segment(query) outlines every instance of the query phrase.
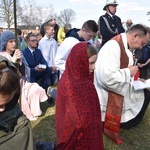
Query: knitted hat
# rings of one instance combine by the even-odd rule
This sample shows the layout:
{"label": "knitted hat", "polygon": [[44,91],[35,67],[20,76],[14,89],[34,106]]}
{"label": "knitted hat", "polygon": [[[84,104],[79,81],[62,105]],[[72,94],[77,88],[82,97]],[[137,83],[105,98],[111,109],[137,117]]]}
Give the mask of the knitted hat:
{"label": "knitted hat", "polygon": [[7,42],[12,39],[15,39],[15,34],[12,32],[8,30],[7,30],[3,32],[2,31],[0,38],[0,46],[1,46],[0,50],[3,51]]}

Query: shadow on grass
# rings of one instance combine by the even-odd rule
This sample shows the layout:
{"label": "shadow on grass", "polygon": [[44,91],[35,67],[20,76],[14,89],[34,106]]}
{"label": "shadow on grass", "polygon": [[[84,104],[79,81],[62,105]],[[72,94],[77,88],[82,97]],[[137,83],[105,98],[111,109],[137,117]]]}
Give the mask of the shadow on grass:
{"label": "shadow on grass", "polygon": [[42,140],[47,141],[54,141],[55,139],[55,135],[54,120],[54,115],[50,116],[48,116],[43,119],[40,120],[38,124],[36,124],[33,128],[33,133],[34,141]]}
{"label": "shadow on grass", "polygon": [[55,101],[53,100],[49,100],[49,103],[48,101],[41,103],[41,110],[42,110],[44,114],[44,116],[47,112],[46,113],[47,109],[56,107],[55,106]]}
{"label": "shadow on grass", "polygon": [[31,123],[33,131],[33,137],[35,142],[40,140],[45,141],[49,141],[47,142],[54,141],[56,140],[55,129],[55,116],[54,118],[55,110],[55,102],[54,102],[50,105],[46,102],[47,103],[42,103],[41,108],[42,110],[45,114],[42,116],[37,119],[39,120],[33,121]]}

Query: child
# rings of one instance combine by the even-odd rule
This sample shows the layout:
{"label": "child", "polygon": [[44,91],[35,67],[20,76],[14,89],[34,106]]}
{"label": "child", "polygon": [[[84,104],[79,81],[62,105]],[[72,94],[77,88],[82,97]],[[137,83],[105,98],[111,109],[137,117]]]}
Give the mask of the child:
{"label": "child", "polygon": [[48,67],[52,67],[53,72],[50,77],[51,81],[51,85],[56,84],[58,81],[58,71],[56,67],[54,62],[57,51],[57,49],[58,45],[56,41],[53,37],[55,32],[53,25],[47,23],[47,24],[44,25],[45,34],[43,38],[40,40],[38,48],[40,49],[42,53],[44,58],[46,61],[48,65]]}

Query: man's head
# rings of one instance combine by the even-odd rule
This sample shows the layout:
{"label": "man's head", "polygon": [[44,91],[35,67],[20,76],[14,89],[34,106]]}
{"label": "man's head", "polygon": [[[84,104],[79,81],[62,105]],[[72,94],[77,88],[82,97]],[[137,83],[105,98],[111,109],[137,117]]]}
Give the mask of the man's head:
{"label": "man's head", "polygon": [[56,24],[56,19],[51,19],[47,21],[46,24],[51,24],[54,28]]}
{"label": "man's head", "polygon": [[113,15],[116,13],[116,8],[118,4],[116,0],[106,0],[106,3],[103,9],[104,10],[105,10],[109,13]]}
{"label": "man's head", "polygon": [[49,21],[49,25],[50,23],[54,28],[56,24],[56,19],[52,19]]}
{"label": "man's head", "polygon": [[23,32],[19,29],[17,29],[18,38],[19,37],[21,37],[22,33]]}
{"label": "man's head", "polygon": [[81,36],[85,41],[89,41],[89,40],[94,38],[96,35],[98,30],[98,26],[96,22],[93,20],[89,20],[85,22],[82,27],[81,32]]}
{"label": "man's head", "polygon": [[34,49],[37,47],[38,43],[36,35],[31,33],[32,34],[28,34],[26,38],[27,46],[28,44],[29,48]]}
{"label": "man's head", "polygon": [[126,23],[130,26],[133,24],[131,19],[127,19]]}
{"label": "man's head", "polygon": [[71,24],[65,24],[64,27],[65,34],[66,33],[72,28]]}
{"label": "man's head", "polygon": [[55,32],[54,27],[52,24],[48,23],[44,25],[44,29],[45,33],[48,37],[52,37],[53,36]]}
{"label": "man's head", "polygon": [[133,26],[128,30],[126,36],[127,34],[127,41],[129,45],[130,50],[140,49],[147,44],[149,38],[149,34],[148,29],[147,27],[141,24],[137,24]]}
{"label": "man's head", "polygon": [[43,37],[41,33],[37,33],[36,35],[38,43],[39,43],[39,42]]}

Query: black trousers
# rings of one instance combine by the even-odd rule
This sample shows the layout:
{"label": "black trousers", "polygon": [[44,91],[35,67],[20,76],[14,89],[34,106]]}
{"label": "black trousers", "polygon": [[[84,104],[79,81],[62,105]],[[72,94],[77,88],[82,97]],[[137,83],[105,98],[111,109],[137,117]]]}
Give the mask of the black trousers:
{"label": "black trousers", "polygon": [[149,65],[146,66],[142,67],[144,68],[140,68],[140,78],[146,79],[147,75],[147,72],[149,68]]}

